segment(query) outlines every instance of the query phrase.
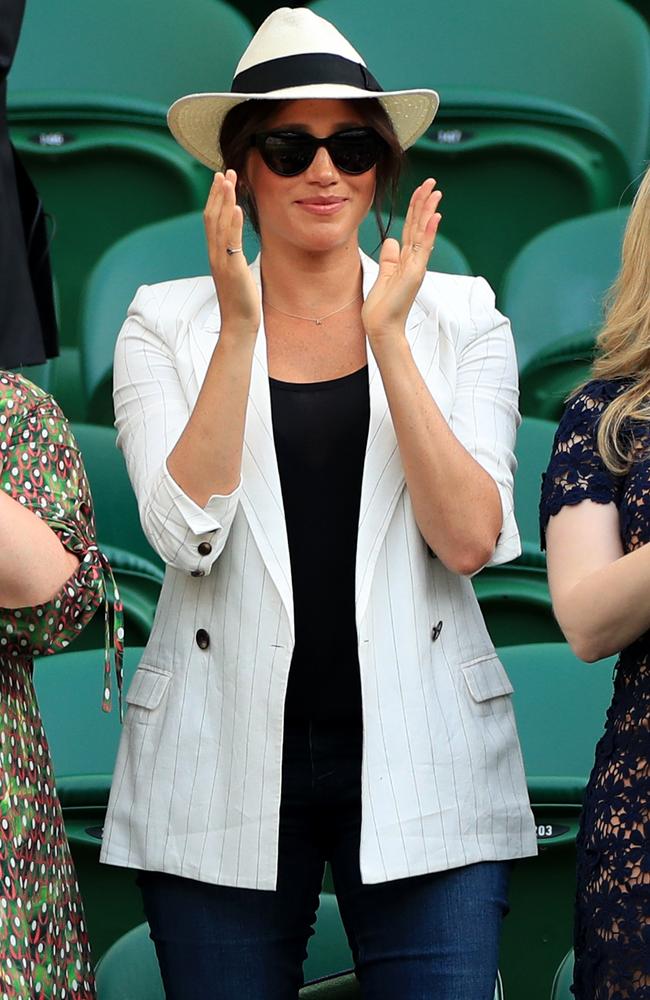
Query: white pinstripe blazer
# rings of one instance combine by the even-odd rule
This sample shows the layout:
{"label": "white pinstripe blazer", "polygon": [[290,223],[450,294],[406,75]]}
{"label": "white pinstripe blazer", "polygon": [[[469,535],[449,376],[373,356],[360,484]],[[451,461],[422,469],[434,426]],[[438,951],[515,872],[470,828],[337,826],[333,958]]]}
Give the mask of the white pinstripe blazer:
{"label": "white pinstripe blazer", "polygon": [[[157,870],[218,884],[273,889],[276,880],[284,700],[293,646],[293,608],[289,553],[273,438],[264,330],[260,328],[253,363],[241,483],[230,496],[213,496],[202,510],[173,482],[165,463],[195,404],[219,330],[219,313],[210,276],[140,287],[118,339],[115,358],[115,422],[147,536],[168,566],[150,640],[126,697],[128,705],[104,832],[102,861],[118,865]],[[507,859],[536,854],[536,839],[510,696],[512,688],[491,644],[469,579],[450,572],[430,554],[416,525],[380,373],[370,354],[370,426],[362,485],[356,567],[356,607],[364,730],[360,865],[364,882],[379,882],[492,859]],[[509,323],[494,307],[494,297],[485,280],[428,273],[408,319],[407,334],[417,366],[458,438],[497,482],[503,506],[503,528],[492,562],[506,562],[521,551],[513,511],[514,438],[518,421],[516,364]],[[362,254],[365,294],[374,282],[378,266]],[[259,284],[259,260],[251,266]]]}

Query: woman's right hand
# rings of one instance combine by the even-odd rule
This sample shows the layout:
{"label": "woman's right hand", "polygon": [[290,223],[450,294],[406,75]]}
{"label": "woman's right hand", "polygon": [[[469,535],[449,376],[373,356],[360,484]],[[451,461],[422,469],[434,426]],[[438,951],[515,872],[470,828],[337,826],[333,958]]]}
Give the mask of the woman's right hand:
{"label": "woman's right hand", "polygon": [[243,251],[231,255],[227,253],[227,248],[242,248],[243,232],[243,211],[236,203],[236,172],[228,169],[225,174],[220,172],[215,174],[204,212],[204,222],[207,239],[209,261],[220,309],[222,329],[239,331],[243,334],[256,334],[261,320],[261,309],[259,292],[248,267]]}

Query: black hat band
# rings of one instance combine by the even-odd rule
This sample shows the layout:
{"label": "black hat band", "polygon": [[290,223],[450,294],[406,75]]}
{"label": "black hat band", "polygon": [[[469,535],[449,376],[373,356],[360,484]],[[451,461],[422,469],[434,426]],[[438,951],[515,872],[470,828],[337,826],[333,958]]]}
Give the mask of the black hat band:
{"label": "black hat band", "polygon": [[382,88],[365,66],[340,56],[328,53],[308,53],[268,60],[241,72],[234,77],[231,89],[231,93],[264,93],[293,87],[323,84],[347,85],[371,92],[383,92]]}

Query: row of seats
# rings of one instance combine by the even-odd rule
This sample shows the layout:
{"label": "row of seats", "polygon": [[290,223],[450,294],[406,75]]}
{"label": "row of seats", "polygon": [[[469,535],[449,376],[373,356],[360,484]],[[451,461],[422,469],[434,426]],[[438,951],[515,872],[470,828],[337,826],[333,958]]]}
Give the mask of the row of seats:
{"label": "row of seats", "polygon": [[[582,795],[591,766],[593,747],[601,733],[605,711],[611,697],[613,658],[589,666],[577,660],[564,642],[500,647],[498,652],[514,684],[514,700],[528,785],[538,831],[539,857],[518,862],[513,871],[511,886],[512,919],[505,920],[500,963],[507,996],[548,1000],[556,968],[571,942],[576,833]],[[35,684],[57,776],[57,785],[83,898],[95,959],[99,957],[121,936],[143,920],[142,905],[132,870],[101,866],[98,860],[102,827],[120,730],[117,712],[107,716],[99,712],[103,650],[74,650],[38,660],[35,671]],[[308,974],[314,978],[349,967],[349,957],[328,874],[322,897],[326,922],[311,948]],[[128,686],[144,651],[129,644],[125,659],[125,682]],[[531,968],[535,969],[535,984],[531,984]],[[579,704],[579,715],[570,709]]]}
{"label": "row of seats", "polygon": [[[341,0],[317,0],[312,9],[335,22],[359,47],[386,87],[436,86],[443,100],[436,122],[411,151],[398,201],[403,213],[412,188],[428,173],[436,176],[444,192],[445,234],[463,251],[471,269],[498,285],[509,262],[536,233],[565,218],[605,209],[629,201],[650,150],[650,32],[637,13],[619,0],[551,0],[541,5],[532,0],[512,4],[467,0],[433,11],[428,0],[411,0],[407,16],[395,19],[394,4],[381,16],[382,0],[360,5]],[[91,10],[85,0],[66,0],[54,6],[45,0],[30,0],[9,85],[8,108],[12,138],[34,178],[56,227],[52,245],[53,265],[59,288],[62,343],[73,348],[80,340],[79,297],[86,277],[103,252],[120,237],[152,221],[203,208],[212,175],[179,148],[166,129],[165,109],[174,98],[187,92],[228,90],[236,62],[252,35],[252,27],[242,14],[218,0],[187,0],[180,22],[174,0],[162,1],[153,20],[147,4],[118,0],[105,10]],[[432,57],[431,36],[444,40]]]}

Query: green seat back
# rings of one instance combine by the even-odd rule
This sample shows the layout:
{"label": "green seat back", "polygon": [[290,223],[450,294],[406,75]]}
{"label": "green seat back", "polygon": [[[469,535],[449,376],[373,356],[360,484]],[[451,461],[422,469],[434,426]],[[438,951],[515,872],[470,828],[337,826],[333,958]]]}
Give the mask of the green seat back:
{"label": "green seat back", "polygon": [[574,956],[572,950],[567,953],[558,969],[553,984],[551,1000],[573,1000],[574,996],[571,990],[573,979]]}
{"label": "green seat back", "polygon": [[[606,712],[612,696],[612,672],[616,657],[610,657],[590,665],[579,660],[564,642],[500,647],[499,654],[515,688],[513,699],[520,735],[526,773],[530,781],[542,778],[556,778],[556,792],[561,795],[562,785],[571,789],[584,784],[593,764],[595,746],[603,731]],[[547,795],[555,794],[549,784]]]}
{"label": "green seat back", "polygon": [[100,960],[96,970],[97,1000],[164,1000],[164,992],[154,946],[149,936],[149,924],[141,923],[119,938]]}
{"label": "green seat back", "polygon": [[[117,707],[117,689],[113,678],[114,710],[107,714],[101,710],[103,688],[104,648],[78,651],[71,647],[69,651],[52,656],[41,657],[36,660],[34,673],[35,687],[63,804],[106,804],[108,785],[114,766],[121,729]],[[142,648],[127,645],[124,659],[125,693],[142,655]],[[70,800],[66,798],[67,778],[75,779],[83,776],[90,779],[89,783],[70,780]],[[84,789],[88,789],[88,798],[84,801]]]}
{"label": "green seat back", "polygon": [[103,544],[128,551],[162,569],[162,562],[145,537],[141,526],[137,504],[126,469],[123,457],[116,445],[116,431],[111,427],[74,423],[72,427],[83,460],[92,493],[98,540]]}
{"label": "green seat back", "polygon": [[600,326],[603,313],[603,298],[619,271],[621,241],[629,213],[628,208],[618,208],[562,222],[547,229],[526,245],[512,263],[505,277],[500,298],[500,307],[511,321],[517,349],[519,369],[523,374],[536,354],[562,339]]}
{"label": "green seat back", "polygon": [[495,645],[540,643],[561,641],[563,636],[553,614],[551,600],[546,577],[545,562],[540,554],[535,561],[530,548],[525,559],[504,565],[484,569],[471,579],[490,637]]}
{"label": "green seat back", "polygon": [[[492,4],[469,0],[434,8],[425,0],[409,3],[408,16],[398,17],[388,3],[373,4],[373,16],[369,20],[367,5],[335,0],[316,0],[312,9],[335,22],[354,43],[386,90],[422,86],[438,89],[442,106],[430,130],[413,148],[401,193],[402,208],[415,184],[431,173],[445,192],[443,230],[464,250],[473,268],[497,285],[508,260],[538,231],[563,218],[612,206],[632,193],[625,190],[642,171],[649,147],[650,97],[650,33],[635,11],[607,0],[575,0],[568,8],[564,0]],[[599,86],[593,84],[596,66]]]}
{"label": "green seat back", "polygon": [[542,474],[546,469],[550,458],[556,426],[553,422],[525,416],[518,431],[515,451],[518,465],[515,477],[515,514],[522,543],[522,558],[536,565],[540,566],[539,506]]}
{"label": "green seat back", "polygon": [[618,203],[632,178],[616,153],[609,157],[600,138],[585,137],[582,131],[572,135],[540,124],[486,121],[478,117],[448,121],[442,116],[432,132],[418,141],[408,155],[400,187],[399,208],[405,212],[412,191],[427,176],[435,177],[444,195],[442,229],[466,253],[474,272],[484,276],[497,289],[509,262],[531,238],[551,224],[578,214],[601,210]]}
{"label": "green seat back", "polygon": [[[373,0],[372,5],[341,0],[316,0],[310,8],[336,24],[356,47],[385,90],[413,87],[432,87],[441,93],[440,122],[460,111],[481,111],[485,118],[506,120],[536,120],[562,126],[572,122],[609,138],[619,147],[633,175],[642,169],[650,144],[650,33],[640,16],[626,5],[605,0],[547,0],[543,5],[533,0],[487,4],[481,0],[466,0],[434,7],[426,0],[411,0],[403,13],[398,14],[388,0]],[[475,181],[486,192],[480,178]]]}
{"label": "green seat back", "polygon": [[[150,226],[130,235],[111,248],[97,265],[85,290],[82,309],[82,368],[89,420],[100,423],[113,423],[112,388],[112,367],[115,342],[129,305],[139,285],[209,273],[202,213],[196,212]],[[432,263],[436,270],[469,274],[468,264],[458,249],[442,236],[437,241]],[[366,252],[374,254],[380,241],[375,219],[369,216],[362,225],[360,236],[361,245]],[[259,248],[258,239],[248,225],[244,235],[244,248],[249,261],[255,258]],[[396,217],[389,232],[400,235],[402,220]]]}
{"label": "green seat back", "polygon": [[20,41],[9,79],[9,111],[11,116],[27,116],[31,109],[42,107],[70,109],[79,107],[113,121],[133,118],[154,119],[163,125],[166,109],[178,96],[203,91],[229,90],[235,66],[253,34],[251,25],[234,7],[220,0],[184,0],[181,17],[177,0],[157,0],[155,7],[143,2],[134,4],[126,0],[114,0],[109,6],[91,5],[81,0],[61,0],[54,6],[46,0],[30,0],[25,12]]}
{"label": "green seat back", "polygon": [[589,380],[595,349],[595,338],[597,331],[591,329],[578,334],[562,337],[537,353],[530,360],[520,378],[520,409],[525,414],[533,414],[538,417],[558,423],[564,411],[567,400],[579,385]]}

